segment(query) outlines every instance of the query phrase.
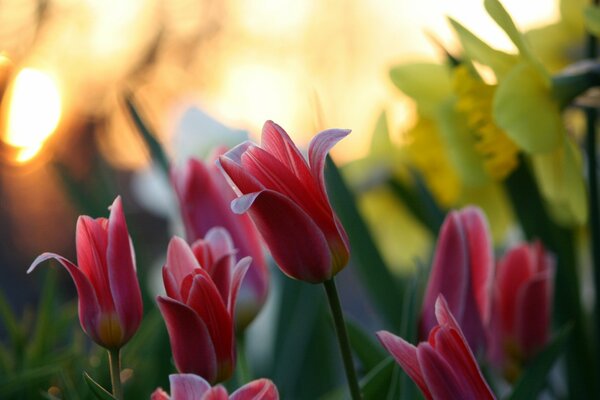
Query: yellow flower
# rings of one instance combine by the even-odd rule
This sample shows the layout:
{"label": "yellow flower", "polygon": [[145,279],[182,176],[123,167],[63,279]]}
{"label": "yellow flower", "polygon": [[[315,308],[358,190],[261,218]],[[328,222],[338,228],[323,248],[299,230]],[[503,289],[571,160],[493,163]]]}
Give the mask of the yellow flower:
{"label": "yellow flower", "polygon": [[512,172],[518,164],[518,148],[505,132],[494,123],[492,113],[492,103],[496,86],[488,85],[466,66],[462,64],[454,69],[454,90],[458,98],[456,104],[456,110],[467,117],[467,125],[476,137],[475,149],[483,158],[484,167],[489,175],[496,180],[502,180]]}

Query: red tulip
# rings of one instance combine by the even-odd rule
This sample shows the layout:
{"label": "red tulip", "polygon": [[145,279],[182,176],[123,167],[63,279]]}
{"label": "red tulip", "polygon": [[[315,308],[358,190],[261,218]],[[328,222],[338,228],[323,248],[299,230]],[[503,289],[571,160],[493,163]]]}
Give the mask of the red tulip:
{"label": "red tulip", "polygon": [[505,376],[510,380],[514,380],[518,376],[521,365],[535,355],[548,341],[551,317],[551,309],[553,290],[553,276],[555,265],[554,258],[547,253],[539,241],[531,245],[523,244],[509,250],[498,263],[497,268],[493,294],[493,312],[490,324],[490,358],[495,365],[504,369]]}
{"label": "red tulip", "polygon": [[484,379],[473,354],[458,323],[451,313],[450,309],[443,296],[440,294],[435,304],[435,314],[438,324],[430,331],[428,341],[419,343],[416,347],[399,337],[385,331],[378,332],[377,336],[383,345],[420,389],[427,399],[460,400],[470,399],[475,400],[494,399],[495,396]]}
{"label": "red tulip", "polygon": [[140,288],[137,280],[134,254],[122,208],[120,196],[111,205],[109,218],[93,218],[86,216],[80,216],[77,222],[76,233],[76,243],[78,266],[65,258],[54,253],[44,253],[36,258],[27,272],[31,272],[42,262],[53,258],[66,268],[75,283],[79,299],[78,304],[80,321],[82,328],[90,338],[100,345],[110,350],[118,349],[128,342],[138,328],[142,317],[142,302]]}
{"label": "red tulip", "polygon": [[239,196],[231,205],[232,210],[239,214],[249,212],[275,260],[283,272],[293,278],[313,283],[319,283],[330,279],[346,266],[349,258],[349,245],[347,236],[329,202],[324,181],[324,168],[326,156],[331,147],[351,131],[335,129],[323,131],[313,138],[309,146],[309,163],[305,160],[296,146],[284,130],[273,122],[267,121],[263,127],[261,147],[248,142],[242,143],[220,157],[219,161],[223,170],[231,179]]}
{"label": "red tulip", "polygon": [[[167,296],[157,296],[158,304],[167,326],[176,367],[182,373],[195,373],[213,384],[229,378],[233,371],[236,357],[233,318],[237,294],[243,278],[252,259],[248,256],[241,260],[231,269],[234,250],[226,244],[231,242],[224,230],[220,229],[209,231],[204,242],[199,242],[197,250],[200,259],[210,260],[212,264],[205,267],[200,265],[191,249],[183,239],[174,236],[169,245],[166,264],[163,268],[163,278]],[[212,271],[215,281],[211,276]]]}
{"label": "red tulip", "polygon": [[230,397],[226,389],[222,386],[211,387],[209,383],[199,376],[192,374],[174,374],[170,376],[170,382],[172,395],[170,396],[160,388],[156,389],[152,395],[150,400],[278,400],[279,397],[277,389],[273,382],[267,379],[259,379],[248,383],[237,390]]}
{"label": "red tulip", "polygon": [[420,337],[424,338],[436,324],[434,304],[440,293],[446,298],[450,309],[462,328],[470,346],[475,352],[485,345],[486,338],[485,327],[489,319],[491,286],[493,275],[493,256],[490,235],[486,219],[480,209],[473,207],[467,207],[459,211],[451,212],[446,218],[441,228],[423,304],[420,326]]}
{"label": "red tulip", "polygon": [[[230,203],[236,196],[223,174],[219,170],[215,163],[215,156],[206,164],[198,160],[190,159],[182,169],[173,168],[171,172],[171,179],[179,200],[180,208],[188,242],[192,243],[199,239],[204,237],[211,228],[219,226],[224,227],[232,237],[234,245],[237,249],[239,258],[251,256],[253,261],[242,283],[237,302],[236,327],[241,330],[250,323],[262,308],[268,293],[268,270],[259,235],[251,219],[246,215],[235,215],[230,208]],[[219,149],[215,155],[221,155],[226,149]]]}

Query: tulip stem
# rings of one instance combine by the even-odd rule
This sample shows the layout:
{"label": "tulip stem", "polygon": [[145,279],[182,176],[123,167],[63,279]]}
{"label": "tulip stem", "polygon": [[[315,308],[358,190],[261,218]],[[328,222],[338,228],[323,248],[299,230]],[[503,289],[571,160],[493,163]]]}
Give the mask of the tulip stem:
{"label": "tulip stem", "polygon": [[361,396],[360,389],[353,363],[350,345],[339,298],[334,279],[332,278],[324,282],[325,289],[327,293],[329,304],[333,318],[339,345],[342,356],[351,396],[353,400],[360,400]]}
{"label": "tulip stem", "polygon": [[248,362],[246,351],[246,337],[244,332],[238,333],[237,342],[237,369],[236,367],[238,381],[241,386],[247,383],[251,380],[251,375],[249,367]]}
{"label": "tulip stem", "polygon": [[120,377],[121,368],[120,349],[114,350],[108,350],[110,369],[111,382],[113,391],[113,397],[118,400],[123,400],[123,392],[122,385]]}

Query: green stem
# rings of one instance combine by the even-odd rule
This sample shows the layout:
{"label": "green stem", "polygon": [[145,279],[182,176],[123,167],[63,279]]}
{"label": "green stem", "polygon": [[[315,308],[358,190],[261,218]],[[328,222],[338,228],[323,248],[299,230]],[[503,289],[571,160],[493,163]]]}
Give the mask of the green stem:
{"label": "green stem", "polygon": [[236,367],[237,374],[237,378],[241,386],[247,383],[251,380],[251,375],[247,359],[246,348],[246,338],[245,333],[237,333],[237,369]]}
{"label": "green stem", "polygon": [[113,391],[113,397],[118,400],[123,400],[123,391],[120,377],[121,367],[120,352],[120,348],[115,350],[108,350],[110,369],[111,382]]}
{"label": "green stem", "polygon": [[327,294],[328,300],[333,318],[339,345],[342,356],[351,396],[353,400],[358,400],[362,399],[356,373],[354,368],[350,346],[340,302],[335,283],[334,278],[333,278],[324,282],[325,289]]}

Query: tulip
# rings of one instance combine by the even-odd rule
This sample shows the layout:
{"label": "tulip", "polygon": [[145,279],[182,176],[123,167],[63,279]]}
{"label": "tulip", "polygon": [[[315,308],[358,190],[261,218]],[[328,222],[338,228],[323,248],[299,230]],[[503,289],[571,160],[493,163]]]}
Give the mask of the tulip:
{"label": "tulip", "polygon": [[332,129],[321,132],[310,141],[307,162],[286,132],[272,121],[266,121],[262,133],[262,147],[246,141],[219,157],[220,166],[234,185],[239,197],[231,203],[231,209],[238,214],[249,212],[275,260],[283,272],[292,278],[313,283],[319,283],[329,280],[347,265],[349,257],[349,242],[346,234],[331,206],[326,191],[324,176],[324,169],[326,156],[331,147],[350,132],[349,130]]}
{"label": "tulip", "polygon": [[152,395],[150,400],[255,400],[278,400],[279,397],[277,389],[273,382],[267,379],[261,379],[255,380],[244,385],[229,396],[226,389],[221,385],[213,387],[204,379],[194,374],[173,374],[169,376],[172,395],[170,396],[160,388],[156,389]]}
{"label": "tulip", "polygon": [[493,255],[489,231],[484,214],[477,207],[467,207],[459,211],[453,211],[446,218],[441,228],[423,304],[420,326],[420,337],[424,338],[436,324],[435,303],[440,293],[446,298],[450,309],[462,328],[469,344],[475,352],[485,345],[486,338],[485,325],[489,319],[491,286],[493,275]]}
{"label": "tulip", "polygon": [[510,381],[514,381],[518,376],[522,365],[533,357],[548,342],[551,317],[551,309],[553,290],[553,274],[555,266],[555,259],[547,253],[540,242],[532,244],[522,244],[508,251],[498,264],[494,283],[492,313],[489,332],[491,340],[489,355],[493,364],[503,369],[505,377]]}
{"label": "tulip", "polygon": [[445,300],[443,295],[439,295],[435,304],[435,313],[438,324],[430,331],[428,341],[419,343],[416,347],[391,333],[384,331],[377,332],[377,336],[383,345],[419,388],[427,399],[495,399],[494,394],[484,379],[473,354],[458,323],[452,314],[448,304]]}
{"label": "tulip", "polygon": [[[243,329],[252,321],[261,309],[266,300],[268,292],[268,270],[259,235],[253,223],[248,215],[237,215],[232,212],[229,205],[236,196],[223,175],[214,162],[214,156],[211,162],[205,164],[198,160],[190,159],[182,169],[173,168],[171,172],[171,179],[178,197],[188,243],[192,243],[204,237],[211,228],[219,226],[224,227],[232,237],[234,245],[237,249],[239,258],[251,256],[253,261],[242,283],[237,303],[235,321],[237,329]],[[223,153],[225,149],[221,149],[216,152],[217,156]]]}
{"label": "tulip", "polygon": [[[231,376],[234,369],[236,355],[233,320],[236,298],[243,278],[251,261],[251,257],[245,257],[233,266],[234,250],[228,246],[231,242],[224,229],[220,228],[208,232],[204,242],[197,243],[196,250],[200,259],[211,260],[214,264],[206,267],[200,265],[193,251],[183,239],[175,237],[170,241],[167,253],[167,261],[163,269],[163,278],[167,296],[158,296],[157,301],[167,327],[175,364],[180,373],[193,373],[201,376],[212,384],[226,380]],[[214,281],[210,272],[216,277]]]}
{"label": "tulip", "polygon": [[110,218],[93,218],[86,216],[80,216],[77,222],[76,233],[76,245],[78,266],[67,259],[55,253],[43,253],[35,259],[27,272],[31,272],[41,263],[49,259],[55,259],[69,272],[75,284],[78,294],[79,319],[83,330],[92,340],[111,351],[119,350],[132,337],[138,328],[142,317],[142,302],[140,288],[137,280],[134,253],[127,228],[120,197],[117,197],[110,208]]}

